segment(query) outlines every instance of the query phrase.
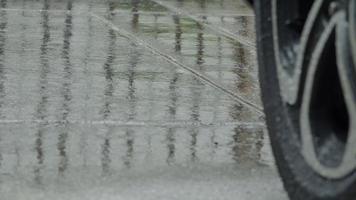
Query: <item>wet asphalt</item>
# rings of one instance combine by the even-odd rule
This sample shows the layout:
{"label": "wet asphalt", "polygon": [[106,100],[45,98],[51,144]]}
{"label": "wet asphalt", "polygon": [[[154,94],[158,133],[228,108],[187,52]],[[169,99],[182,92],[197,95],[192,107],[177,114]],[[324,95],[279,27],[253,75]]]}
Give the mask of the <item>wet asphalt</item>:
{"label": "wet asphalt", "polygon": [[61,1],[55,0],[0,0],[0,195],[3,200],[54,199],[133,200],[150,199],[227,200],[240,199],[283,200],[287,199],[276,171],[264,122],[258,84],[253,12],[242,1],[226,0],[114,0],[110,1],[94,0]]}

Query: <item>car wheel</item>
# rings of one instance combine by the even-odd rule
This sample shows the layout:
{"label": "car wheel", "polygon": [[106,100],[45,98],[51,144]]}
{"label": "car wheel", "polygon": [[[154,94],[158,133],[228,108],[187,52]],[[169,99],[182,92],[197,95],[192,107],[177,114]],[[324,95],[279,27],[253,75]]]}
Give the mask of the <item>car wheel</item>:
{"label": "car wheel", "polygon": [[257,40],[262,96],[272,147],[278,168],[288,194],[292,200],[341,200],[356,199],[356,55],[356,0],[269,0],[254,0],[256,14]]}

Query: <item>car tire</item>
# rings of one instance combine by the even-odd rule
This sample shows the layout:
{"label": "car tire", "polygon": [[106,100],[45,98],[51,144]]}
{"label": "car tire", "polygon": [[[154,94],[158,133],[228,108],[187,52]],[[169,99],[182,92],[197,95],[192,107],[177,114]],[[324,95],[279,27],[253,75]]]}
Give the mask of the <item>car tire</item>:
{"label": "car tire", "polygon": [[[297,2],[304,13],[316,12],[314,8],[318,0],[313,1],[255,0],[254,5],[256,16],[257,44],[259,71],[262,98],[266,115],[266,121],[277,166],[285,187],[291,200],[349,200],[356,199],[356,173],[352,166],[347,170],[335,170],[342,165],[338,157],[344,153],[354,128],[349,108],[345,108],[345,104],[351,105],[356,103],[354,99],[347,102],[340,97],[353,96],[354,90],[345,94],[337,94],[343,83],[337,83],[342,79],[338,73],[338,68],[332,62],[334,54],[324,53],[319,54],[326,56],[324,60],[330,58],[330,62],[322,63],[324,68],[319,68],[319,64],[313,65],[309,63],[318,63],[315,52],[304,56],[306,66],[302,66],[298,84],[299,90],[293,93],[298,97],[285,95],[283,89],[288,90],[288,86],[283,85],[283,79],[278,67],[282,64],[278,56],[283,53],[280,47],[290,48],[287,45],[295,45],[296,54],[301,52],[301,43],[304,32],[308,22],[309,14],[299,18],[295,24],[300,27],[299,33],[292,36],[288,35],[293,33],[283,32],[286,27],[276,28],[278,26],[290,26],[288,19],[284,21],[283,16],[288,16],[291,11],[283,1],[292,4]],[[327,18],[326,23],[331,21],[334,14],[345,9],[349,19],[355,18],[348,8],[355,5],[351,1],[320,1],[331,4],[318,6],[327,9],[331,14]],[[316,141],[313,147],[319,163],[315,164],[309,160],[308,151],[303,149],[308,145],[303,143],[309,139]],[[304,117],[308,117],[305,123],[314,129],[314,124],[318,123],[318,130],[310,133],[309,137],[304,127]],[[355,78],[355,69],[348,66],[352,89],[356,88],[354,84]],[[310,43],[321,38],[325,35],[322,30],[319,35],[310,33]],[[298,55],[288,57],[287,61],[297,66]],[[348,59],[354,67],[354,47],[346,47],[352,50]],[[338,132],[328,126],[327,123],[336,124],[336,128],[340,127],[344,130]],[[350,29],[355,26],[350,24],[352,20],[343,20],[345,27]],[[351,35],[346,44],[353,44],[356,35]],[[307,111],[302,110],[306,100],[312,102],[305,106]],[[333,50],[343,45],[335,42],[337,47],[333,46]],[[294,44],[290,44],[290,38],[295,38]],[[330,80],[335,85],[328,88]],[[314,67],[315,75],[309,75]],[[310,93],[306,92],[310,82]],[[330,145],[323,144],[330,139]],[[316,41],[314,46],[317,50],[318,45]],[[328,152],[326,157],[321,152]],[[319,115],[323,115],[321,111],[325,111],[324,117]],[[306,1],[306,5],[299,5]],[[333,88],[337,88],[334,94]],[[326,100],[330,103],[322,103]],[[355,33],[350,30],[349,34]],[[303,112],[307,114],[302,117]]]}

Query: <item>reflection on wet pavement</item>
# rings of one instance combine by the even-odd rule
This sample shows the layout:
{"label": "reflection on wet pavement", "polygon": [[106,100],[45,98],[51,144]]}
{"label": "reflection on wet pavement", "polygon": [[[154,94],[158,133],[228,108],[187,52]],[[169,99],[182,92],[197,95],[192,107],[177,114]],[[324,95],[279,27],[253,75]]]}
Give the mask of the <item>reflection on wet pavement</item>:
{"label": "reflection on wet pavement", "polygon": [[[260,104],[258,86],[255,54],[254,50],[237,41],[232,40],[224,35],[215,33],[205,27],[203,23],[198,22],[191,18],[184,16],[168,14],[162,14],[158,15],[154,14],[150,15],[147,12],[142,16],[136,13],[132,14],[132,17],[123,17],[120,13],[121,6],[117,6],[116,10],[118,14],[110,20],[112,26],[117,28],[120,34],[120,30],[124,30],[130,34],[144,40],[151,48],[155,48],[159,52],[163,52],[166,56],[173,57],[174,60],[185,66],[198,72],[200,76],[205,76],[208,80],[218,84],[230,92],[238,95],[253,102],[256,106]],[[241,82],[246,82],[245,87],[239,88]],[[234,75],[233,71],[239,71],[239,76]],[[131,9],[136,12],[135,3]],[[106,15],[98,12],[99,15]],[[216,65],[220,66],[218,69]]]}
{"label": "reflection on wet pavement", "polygon": [[[48,0],[38,1],[0,0],[0,195],[5,199],[237,199],[286,199],[276,174],[260,109],[256,62],[254,48],[221,32],[212,30],[212,26],[221,30],[233,30],[247,41],[253,41],[253,16],[245,5],[231,1],[150,1],[128,0],[103,1],[95,0],[62,1]],[[172,7],[183,10],[188,14],[176,13]],[[216,19],[226,20],[227,24],[219,23]],[[198,18],[209,21],[202,23]]]}

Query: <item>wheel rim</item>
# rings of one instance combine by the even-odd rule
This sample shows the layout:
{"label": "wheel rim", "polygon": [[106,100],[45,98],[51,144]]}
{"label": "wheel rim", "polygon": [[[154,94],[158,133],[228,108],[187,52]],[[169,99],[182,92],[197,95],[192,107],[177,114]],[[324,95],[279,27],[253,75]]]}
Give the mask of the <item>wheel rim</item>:
{"label": "wheel rim", "polygon": [[299,144],[301,152],[309,166],[322,176],[333,179],[342,178],[356,169],[356,111],[356,18],[356,2],[352,0],[294,0],[290,1],[280,0],[272,0],[272,13],[274,49],[278,77],[281,95],[291,119],[291,123],[299,133]]}

